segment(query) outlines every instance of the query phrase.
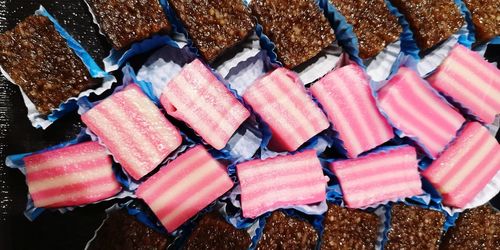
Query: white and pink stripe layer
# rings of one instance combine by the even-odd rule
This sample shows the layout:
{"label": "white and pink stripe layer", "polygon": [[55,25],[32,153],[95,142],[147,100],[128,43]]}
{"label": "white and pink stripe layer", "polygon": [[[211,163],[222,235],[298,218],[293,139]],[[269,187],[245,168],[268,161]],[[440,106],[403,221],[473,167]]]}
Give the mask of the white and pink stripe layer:
{"label": "white and pink stripe layer", "polygon": [[500,113],[500,71],[494,66],[486,61],[477,53],[461,45],[456,45],[452,50],[449,55],[438,69],[428,80],[432,86],[462,105],[484,122],[489,124],[493,122],[496,115]]}
{"label": "white and pink stripe layer", "polygon": [[173,161],[169,163],[145,182],[139,186],[136,193],[138,197],[143,199],[149,206],[168,231],[172,232],[189,219],[226,192],[233,186],[233,182],[229,177],[224,166],[213,158],[206,150],[203,146],[196,146],[183,154]]}
{"label": "white and pink stripe layer", "polygon": [[108,198],[119,192],[121,188],[120,184],[117,182],[112,169],[112,161],[105,148],[96,142],[85,142],[66,147],[45,152],[25,157],[24,160],[26,168],[27,182],[30,194],[36,207],[54,208],[59,207],[75,206],[87,204]]}
{"label": "white and pink stripe layer", "polygon": [[343,194],[343,198],[349,208],[361,208],[381,202],[401,198],[409,197],[422,194],[421,182],[418,170],[418,162],[415,148],[408,146],[402,146],[385,151],[370,154],[355,159],[333,162],[330,167],[339,180]]}
{"label": "white and pink stripe layer", "polygon": [[82,120],[89,128],[94,133],[100,138],[116,159],[131,176],[135,179],[141,178],[155,168],[173,151],[181,144],[182,140],[181,136],[177,128],[172,125],[154,104],[148,98],[140,89],[137,85],[131,84],[123,90],[112,95],[81,116]]}
{"label": "white and pink stripe layer", "polygon": [[394,134],[392,128],[380,113],[376,105],[375,99],[372,94],[368,78],[362,68],[356,65],[347,65],[328,74],[312,86],[310,90],[313,95],[319,102],[327,114],[335,129],[339,134],[339,139],[342,140],[349,157],[353,158],[366,151],[372,149],[381,144],[393,138]]}
{"label": "white and pink stripe layer", "polygon": [[445,150],[441,156],[432,163],[430,167],[423,171],[423,176],[427,178],[438,190],[442,195],[444,204],[449,206],[462,208],[478,194],[496,174],[500,169],[500,146],[494,137],[489,133],[487,129],[477,122],[473,122],[466,125],[457,139]]}
{"label": "white and pink stripe layer", "polygon": [[431,87],[411,69],[402,66],[398,72],[378,93],[379,104],[383,112],[385,112],[395,127],[417,141],[426,150],[430,157],[434,159],[453,139],[465,120],[459,113],[436,93],[432,91]]}
{"label": "white and pink stripe layer", "polygon": [[180,74],[168,83],[163,92],[160,98],[161,103],[166,110],[168,114],[186,123],[192,128],[209,144],[219,150],[225,147],[228,141],[242,123],[250,116],[250,112],[244,107],[226,87],[200,60],[197,59],[192,62],[184,66]]}
{"label": "white and pink stripe layer", "polygon": [[237,174],[240,182],[241,190],[241,202],[244,217],[250,218],[254,218],[266,212],[280,208],[289,206],[310,204],[324,201],[326,197],[326,185],[328,178],[323,175],[322,168],[314,150],[309,150],[293,155],[283,156],[262,160],[254,160],[243,163],[237,165]]}
{"label": "white and pink stripe layer", "polygon": [[278,68],[259,79],[245,92],[244,99],[271,129],[272,137],[270,144],[271,149],[279,151],[294,151],[307,141],[330,126],[326,117],[318,106],[314,102],[307,92],[297,75],[293,72],[284,68]]}

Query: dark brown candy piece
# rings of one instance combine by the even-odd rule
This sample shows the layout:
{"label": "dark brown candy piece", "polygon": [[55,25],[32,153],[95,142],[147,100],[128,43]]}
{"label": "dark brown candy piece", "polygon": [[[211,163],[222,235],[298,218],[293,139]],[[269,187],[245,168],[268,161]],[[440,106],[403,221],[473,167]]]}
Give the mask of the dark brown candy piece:
{"label": "dark brown candy piece", "polygon": [[172,237],[163,235],[146,226],[139,222],[132,216],[123,211],[116,211],[109,215],[102,226],[97,232],[96,237],[89,245],[89,250],[153,250],[151,249],[165,250],[173,241]]}
{"label": "dark brown candy piece", "polygon": [[377,215],[359,210],[345,208],[335,205],[330,205],[324,220],[324,229],[321,248],[322,250],[333,249],[375,249],[378,230],[380,222]]}
{"label": "dark brown candy piece", "polygon": [[463,250],[490,249],[500,249],[500,212],[496,210],[489,205],[485,205],[477,208],[467,210],[461,214],[455,223],[455,226],[449,229],[444,238],[441,248],[446,250],[459,249]]}
{"label": "dark brown candy piece", "polygon": [[386,46],[398,40],[402,29],[398,22],[397,17],[391,14],[388,8],[383,0],[360,0],[356,1],[348,0],[329,0],[346,19],[348,23],[352,25],[355,33],[358,39],[360,55],[361,58],[365,59],[373,57],[383,50]]}
{"label": "dark brown candy piece", "polygon": [[74,53],[69,47],[64,39],[56,30],[53,24],[47,17],[41,16],[30,16],[20,23],[12,30],[6,32],[0,35],[0,64],[16,84],[20,86],[42,115],[48,115],[54,109],[71,97],[77,96],[81,92],[95,85],[95,83],[89,74],[87,69],[83,63]]}
{"label": "dark brown candy piece", "polygon": [[464,23],[464,19],[460,12],[458,7],[454,2],[454,0],[390,0],[403,14],[409,23],[415,38],[420,49],[424,51],[433,47],[445,40],[458,31]]}
{"label": "dark brown candy piece", "polygon": [[89,0],[88,1],[100,27],[111,43],[114,49],[119,50],[129,47],[132,43],[140,41],[150,37],[155,34],[164,34],[170,32],[171,26],[167,19],[159,0]]}
{"label": "dark brown candy piece", "polygon": [[251,241],[249,234],[243,230],[238,230],[228,223],[215,211],[204,216],[189,237],[185,246],[185,250],[194,249],[192,250],[203,249],[214,249],[225,250],[240,249],[244,250],[249,248]]}
{"label": "dark brown candy piece", "polygon": [[226,50],[231,48],[242,41],[253,31],[254,25],[254,21],[252,20],[250,10],[245,6],[241,0],[220,0],[216,1],[210,0],[199,0],[195,1],[189,0],[169,0],[170,6],[172,6],[191,38],[203,57],[210,62],[214,60]]}
{"label": "dark brown candy piece", "polygon": [[445,219],[445,215],[440,212],[419,207],[400,204],[396,204],[391,209],[390,228],[388,234],[388,240],[385,249],[430,249],[438,249]]}
{"label": "dark brown candy piece", "polygon": [[261,250],[276,249],[298,249],[296,250],[314,249],[317,243],[318,237],[317,231],[313,227],[312,225],[302,220],[285,215],[283,212],[275,211],[271,215],[266,221],[262,237],[258,243],[257,248]]}
{"label": "dark brown candy piece", "polygon": [[463,0],[472,15],[472,20],[475,28],[475,32],[476,38],[479,42],[484,42],[488,41],[496,36],[500,35],[500,0]]}
{"label": "dark brown candy piece", "polygon": [[301,64],[314,57],[325,48],[335,41],[334,33],[328,21],[314,0],[254,0],[250,5],[254,15],[258,17],[258,21],[263,27],[263,31],[276,46],[276,52],[279,59],[285,67],[293,68]]}

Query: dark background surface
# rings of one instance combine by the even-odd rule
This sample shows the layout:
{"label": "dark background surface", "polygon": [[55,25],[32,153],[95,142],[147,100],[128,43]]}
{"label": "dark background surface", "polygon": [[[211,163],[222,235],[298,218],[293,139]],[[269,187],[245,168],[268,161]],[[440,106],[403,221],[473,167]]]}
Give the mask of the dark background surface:
{"label": "dark background surface", "polygon": [[[0,249],[82,249],[105,216],[104,209],[110,206],[110,202],[87,206],[65,214],[54,212],[45,212],[34,222],[28,221],[23,214],[26,202],[27,189],[23,175],[19,171],[9,169],[4,166],[4,160],[7,155],[38,150],[73,138],[80,131],[81,122],[76,112],[69,114],[45,130],[37,130],[32,127],[26,116],[26,112],[18,87],[8,83],[4,77],[0,75]],[[0,0],[0,33],[10,29],[27,16],[33,14],[41,3],[59,22],[70,34],[74,36],[93,57],[98,62],[107,55],[110,48],[104,37],[99,34],[90,14],[82,0]],[[488,50],[488,57],[496,61],[500,61],[500,48],[496,47]]]}

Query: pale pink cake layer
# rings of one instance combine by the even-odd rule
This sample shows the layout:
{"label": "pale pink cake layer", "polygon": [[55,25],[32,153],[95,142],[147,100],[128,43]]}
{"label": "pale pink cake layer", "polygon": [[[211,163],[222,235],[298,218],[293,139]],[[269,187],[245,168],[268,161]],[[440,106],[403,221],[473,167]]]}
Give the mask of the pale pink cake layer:
{"label": "pale pink cake layer", "polygon": [[259,79],[244,93],[244,99],[263,120],[269,126],[272,133],[272,138],[270,144],[270,149],[281,151],[294,151],[307,141],[330,126],[326,117],[308,94],[305,88],[296,74],[288,69],[282,68],[278,68]]}
{"label": "pale pink cake layer", "polygon": [[172,152],[181,144],[182,139],[178,129],[172,125],[154,104],[141,90],[137,85],[131,84],[123,90],[112,95],[84,114],[82,116],[82,120],[94,134],[95,133],[111,152],[115,158],[134,179],[139,179],[155,168]]}
{"label": "pale pink cake layer", "polygon": [[30,194],[36,207],[54,208],[59,207],[75,206],[87,204],[108,198],[119,192],[121,188],[115,177],[112,168],[112,161],[105,148],[96,142],[85,142],[66,147],[28,156],[23,159],[26,167],[27,182]]}
{"label": "pale pink cake layer", "polygon": [[338,178],[343,194],[343,198],[349,208],[360,208],[381,202],[423,194],[420,177],[418,170],[418,162],[415,148],[408,146],[403,146],[386,151],[369,154],[365,156],[354,159],[334,162],[331,165],[331,169]]}
{"label": "pale pink cake layer", "polygon": [[437,159],[423,172],[423,176],[427,178],[442,195],[444,204],[450,206],[459,208],[463,207],[468,203],[487,185],[500,169],[500,146],[494,137],[489,133],[487,129],[477,122],[473,122],[466,125],[461,133],[443,153],[443,154]]}
{"label": "pale pink cake layer", "polygon": [[484,122],[489,124],[493,122],[496,115],[500,113],[500,71],[494,66],[486,61],[477,53],[461,45],[456,45],[438,69],[428,80],[432,86],[459,103]]}
{"label": "pale pink cake layer", "polygon": [[431,87],[411,69],[402,66],[394,77],[378,92],[379,104],[383,112],[385,112],[395,127],[417,141],[429,154],[433,159],[451,142],[462,125],[465,121],[461,115],[436,93],[432,91]]}
{"label": "pale pink cake layer", "polygon": [[378,110],[375,100],[371,92],[368,78],[361,67],[354,65],[348,65],[329,73],[311,87],[310,90],[313,95],[319,102],[327,114],[335,129],[339,134],[339,139],[341,139],[349,157],[353,158],[366,151],[372,149],[381,144],[389,140],[394,136],[392,128]]}
{"label": "pale pink cake layer", "polygon": [[192,128],[210,145],[219,150],[225,147],[228,141],[242,123],[250,116],[250,112],[245,108],[216,76],[199,60],[195,59],[194,61],[184,66],[179,75],[169,82],[163,91],[160,100],[168,114],[186,123]]}
{"label": "pale pink cake layer", "polygon": [[314,150],[309,150],[293,155],[283,156],[262,160],[254,160],[243,163],[237,165],[237,174],[240,182],[241,190],[241,202],[244,217],[250,218],[254,218],[266,212],[280,208],[289,206],[310,204],[324,201],[326,197],[326,186],[328,179],[323,174],[321,165]]}
{"label": "pale pink cake layer", "polygon": [[169,163],[145,182],[138,187],[136,194],[145,201],[168,231],[172,232],[189,219],[226,192],[233,186],[233,182],[229,177],[226,171],[226,167],[213,158],[206,150],[203,146],[196,146]]}

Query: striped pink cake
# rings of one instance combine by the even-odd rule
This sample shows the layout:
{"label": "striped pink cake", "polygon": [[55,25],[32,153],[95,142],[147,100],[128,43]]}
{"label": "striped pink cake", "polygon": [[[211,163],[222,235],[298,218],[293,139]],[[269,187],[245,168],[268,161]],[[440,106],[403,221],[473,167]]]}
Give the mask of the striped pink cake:
{"label": "striped pink cake", "polygon": [[280,208],[289,206],[310,204],[324,201],[326,197],[326,186],[328,178],[323,175],[321,164],[314,150],[308,150],[294,155],[280,156],[263,160],[254,160],[243,163],[237,165],[237,174],[240,182],[241,192],[241,202],[244,217],[250,218],[254,218],[266,212]]}
{"label": "striped pink cake", "polygon": [[279,68],[259,79],[245,92],[244,99],[271,129],[272,137],[270,144],[270,149],[281,151],[294,151],[307,141],[322,131],[329,127],[329,122],[318,106],[314,102],[307,92],[297,75],[293,72],[285,68]]}
{"label": "striped pink cake", "polygon": [[154,104],[148,98],[140,89],[137,85],[131,84],[123,90],[112,95],[84,114],[81,118],[91,131],[97,135],[111,152],[115,158],[134,179],[139,179],[155,168],[173,151],[181,144],[182,140],[181,136],[177,128],[172,125]]}
{"label": "striped pink cake", "polygon": [[380,107],[387,115],[394,125],[406,135],[414,139],[422,146],[426,149],[430,157],[435,158],[455,136],[456,133],[465,121],[463,117],[444,100],[430,88],[424,80],[418,76],[416,72],[406,67],[401,67],[398,72],[378,93],[379,103]]}
{"label": "striped pink cake", "polygon": [[442,195],[444,204],[454,207],[463,207],[477,195],[495,175],[500,169],[500,146],[494,137],[489,133],[487,129],[477,122],[473,122],[466,125],[461,133],[443,153],[440,157],[433,162],[423,173],[423,176],[431,182]]}
{"label": "striped pink cake", "polygon": [[389,140],[394,136],[392,128],[380,113],[377,107],[369,85],[369,80],[362,68],[356,65],[349,65],[334,71],[328,74],[312,86],[310,90],[313,95],[323,107],[343,143],[349,157],[353,158],[360,154],[377,146]]}
{"label": "striped pink cake", "polygon": [[85,142],[66,147],[28,156],[23,159],[26,167],[27,182],[30,194],[36,207],[54,208],[83,205],[109,198],[120,191],[121,187],[116,179],[112,169],[112,161],[105,148],[97,142]]}
{"label": "striped pink cake", "polygon": [[149,206],[168,231],[172,232],[185,222],[226,192],[233,186],[233,182],[229,177],[226,171],[226,167],[214,159],[206,150],[203,146],[196,146],[183,154],[173,161],[169,163],[145,182],[139,186],[136,193],[138,197],[143,199]]}
{"label": "striped pink cake", "polygon": [[408,146],[401,146],[382,152],[372,153],[355,159],[333,162],[330,167],[339,180],[343,194],[343,198],[349,208],[360,208],[381,202],[423,194],[420,177],[418,170],[418,162],[415,148]]}
{"label": "striped pink cake", "polygon": [[500,71],[494,66],[486,61],[478,54],[461,45],[456,45],[452,50],[449,55],[435,73],[428,79],[431,85],[446,95],[451,97],[465,107],[476,116],[488,124],[493,122],[496,115],[500,113]]}
{"label": "striped pink cake", "polygon": [[250,112],[242,105],[226,87],[200,60],[196,59],[194,61],[184,66],[181,72],[171,81],[167,85],[163,91],[160,100],[167,113],[175,118],[184,122],[192,128],[210,145],[219,150],[225,147],[228,141],[244,121],[250,116]]}

